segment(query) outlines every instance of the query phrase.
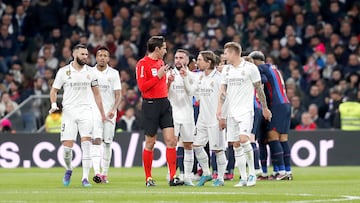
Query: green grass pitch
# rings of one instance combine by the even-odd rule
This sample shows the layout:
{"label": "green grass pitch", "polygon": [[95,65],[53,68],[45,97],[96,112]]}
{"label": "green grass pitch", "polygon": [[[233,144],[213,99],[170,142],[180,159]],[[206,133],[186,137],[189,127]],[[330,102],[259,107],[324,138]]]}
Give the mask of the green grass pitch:
{"label": "green grass pitch", "polygon": [[323,167],[293,168],[294,176],[294,181],[258,181],[256,186],[251,187],[236,188],[232,186],[237,183],[237,180],[230,181],[226,181],[224,187],[212,187],[210,182],[206,183],[204,187],[169,187],[165,179],[167,172],[167,168],[153,168],[153,177],[157,182],[157,187],[146,188],[144,182],[144,174],[143,169],[139,167],[129,168],[110,168],[109,184],[95,184],[90,188],[83,188],[81,185],[81,166],[74,169],[71,183],[69,187],[62,186],[62,177],[65,170],[61,168],[42,169],[38,168],[27,168],[8,169],[0,168],[0,202],[82,202],[86,203],[99,202],[212,202],[286,202],[301,203],[324,202],[360,202],[360,166],[352,167]]}

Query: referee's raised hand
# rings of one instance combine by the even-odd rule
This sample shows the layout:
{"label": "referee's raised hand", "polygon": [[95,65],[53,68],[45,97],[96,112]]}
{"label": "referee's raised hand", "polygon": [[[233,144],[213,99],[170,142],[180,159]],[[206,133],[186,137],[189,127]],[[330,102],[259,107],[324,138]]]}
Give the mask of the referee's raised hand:
{"label": "referee's raised hand", "polygon": [[166,72],[169,70],[170,66],[167,64],[166,64],[162,66],[158,69],[157,75],[160,80],[165,74],[166,76]]}

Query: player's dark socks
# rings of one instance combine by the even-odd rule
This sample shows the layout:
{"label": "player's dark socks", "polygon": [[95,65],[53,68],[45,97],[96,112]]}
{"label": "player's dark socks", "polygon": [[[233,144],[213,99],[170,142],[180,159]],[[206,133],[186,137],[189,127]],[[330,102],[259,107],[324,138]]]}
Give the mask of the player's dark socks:
{"label": "player's dark socks", "polygon": [[266,145],[267,144],[259,143],[259,154],[261,165],[262,170],[264,174],[266,174],[268,170],[267,169],[267,161],[268,155]]}
{"label": "player's dark socks", "polygon": [[228,162],[226,170],[229,172],[234,170],[235,165],[235,161],[234,150],[232,145],[229,145],[227,151],[227,158]]}
{"label": "player's dark socks", "polygon": [[217,165],[216,154],[217,153],[213,152],[211,154],[211,163],[212,169],[213,171],[217,171]]}
{"label": "player's dark socks", "polygon": [[281,142],[282,148],[283,148],[284,156],[284,161],[285,169],[287,172],[291,171],[291,164],[290,149],[288,142],[289,141],[284,141],[286,142]]}
{"label": "player's dark socks", "polygon": [[281,145],[279,140],[273,140],[275,141],[271,141],[268,143],[270,148],[271,154],[271,156],[272,160],[276,161],[276,165],[279,167],[279,171],[281,171],[285,170],[284,161],[284,153]]}
{"label": "player's dark socks", "polygon": [[260,169],[259,158],[259,150],[256,144],[257,143],[251,143],[252,149],[253,149],[254,159],[254,168],[256,169]]}
{"label": "player's dark socks", "polygon": [[181,174],[181,172],[184,173],[184,147],[177,147],[177,168],[179,168],[180,172]]}

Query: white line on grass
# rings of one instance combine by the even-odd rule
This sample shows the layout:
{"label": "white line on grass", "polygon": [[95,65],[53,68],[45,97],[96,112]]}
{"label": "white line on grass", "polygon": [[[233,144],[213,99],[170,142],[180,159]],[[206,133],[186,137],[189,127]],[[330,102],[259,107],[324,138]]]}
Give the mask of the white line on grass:
{"label": "white line on grass", "polygon": [[[313,194],[303,193],[298,194],[296,193],[285,193],[280,195],[288,196],[297,196],[318,197],[322,197],[327,199],[300,200],[290,201],[285,202],[292,203],[302,203],[323,202],[330,202],[347,201],[360,200],[360,196],[356,196],[342,195],[338,196],[324,195]],[[221,191],[221,192],[189,191],[172,191],[172,195],[174,193],[184,195],[240,195],[260,195],[258,194],[265,195],[279,195],[278,193],[267,193],[245,192],[241,191],[237,192],[225,192]],[[118,193],[119,194],[137,194],[141,193],[144,194],[168,194],[168,192],[156,191],[150,189],[141,192],[139,191],[129,191],[113,190],[91,191],[91,193],[100,194]],[[2,193],[3,194],[17,194],[21,193],[22,194],[26,193],[30,194],[51,193],[46,191],[40,190],[42,191],[36,191],[0,191],[0,197]],[[57,193],[61,193],[68,194],[72,192],[75,193],[87,193],[89,190],[77,191],[79,190],[65,191],[62,189],[57,191]]]}

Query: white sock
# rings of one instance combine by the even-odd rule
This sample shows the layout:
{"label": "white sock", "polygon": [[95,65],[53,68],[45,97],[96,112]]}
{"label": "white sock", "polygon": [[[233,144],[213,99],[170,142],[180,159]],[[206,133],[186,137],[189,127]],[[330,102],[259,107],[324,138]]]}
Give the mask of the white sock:
{"label": "white sock", "polygon": [[184,173],[185,179],[186,181],[190,181],[191,180],[191,176],[194,162],[194,154],[193,150],[188,150],[184,149]]}
{"label": "white sock", "polygon": [[107,176],[109,167],[110,167],[110,164],[112,156],[112,152],[111,143],[103,143],[104,148],[103,149],[103,155],[102,170],[102,174]]}
{"label": "white sock", "polygon": [[91,145],[92,145],[90,141],[83,141],[81,142],[82,154],[82,161],[83,175],[82,180],[84,179],[88,179],[89,174],[92,162],[91,157]]}
{"label": "white sock", "polygon": [[67,170],[72,170],[71,162],[73,157],[72,148],[65,146],[63,148],[63,156],[65,164],[66,171]]}
{"label": "white sock", "polygon": [[208,176],[206,175],[211,175],[211,173],[209,167],[209,160],[208,156],[205,151],[203,147],[202,146],[200,147],[195,147],[193,148],[195,153],[195,155],[203,171],[203,175]]}
{"label": "white sock", "polygon": [[224,174],[226,169],[227,163],[226,156],[224,151],[221,151],[216,153],[216,157],[218,173],[218,177],[217,179],[221,180],[219,181],[224,181]]}
{"label": "white sock", "polygon": [[100,164],[101,150],[101,146],[99,145],[93,144],[91,148],[92,162],[95,176],[96,174],[100,174]]}
{"label": "white sock", "polygon": [[242,147],[234,147],[234,152],[236,164],[236,166],[238,166],[240,174],[242,180],[247,180],[246,164],[246,160],[244,152]]}
{"label": "white sock", "polygon": [[249,171],[249,175],[251,175],[255,176],[254,159],[253,153],[253,149],[251,145],[250,141],[248,141],[244,143],[241,143],[241,147],[243,148],[245,156]]}

